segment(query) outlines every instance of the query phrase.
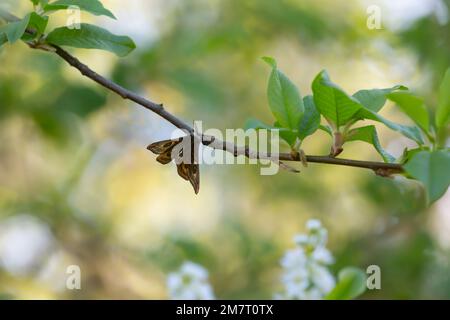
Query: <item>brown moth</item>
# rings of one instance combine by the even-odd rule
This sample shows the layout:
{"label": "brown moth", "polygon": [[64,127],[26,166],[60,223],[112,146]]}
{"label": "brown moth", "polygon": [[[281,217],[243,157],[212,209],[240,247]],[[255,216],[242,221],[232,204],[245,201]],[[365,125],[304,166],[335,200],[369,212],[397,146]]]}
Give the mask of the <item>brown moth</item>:
{"label": "brown moth", "polygon": [[[200,178],[199,165],[196,159],[197,157],[195,156],[197,149],[192,136],[187,136],[171,140],[166,140],[153,143],[146,148],[159,156],[155,159],[160,163],[165,165],[169,163],[174,160],[172,154],[174,150],[179,144],[183,142],[184,138],[189,138],[191,141],[189,150],[191,155],[189,163],[183,161],[178,160],[177,167],[177,171],[179,176],[186,180],[190,182],[193,188],[195,193],[198,194],[200,186]],[[183,157],[183,149],[180,149],[178,155],[181,160]],[[184,143],[183,148],[185,147],[186,143]]]}

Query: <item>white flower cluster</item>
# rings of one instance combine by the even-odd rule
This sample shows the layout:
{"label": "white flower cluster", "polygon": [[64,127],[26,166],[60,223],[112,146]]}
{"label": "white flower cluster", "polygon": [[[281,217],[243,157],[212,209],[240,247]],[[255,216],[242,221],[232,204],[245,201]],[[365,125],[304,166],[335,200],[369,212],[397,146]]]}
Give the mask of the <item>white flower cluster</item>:
{"label": "white flower cluster", "polygon": [[185,262],[178,271],[169,274],[167,280],[167,285],[170,298],[174,300],[211,300],[215,298],[211,285],[208,282],[208,271],[201,266],[192,262]]}
{"label": "white flower cluster", "polygon": [[290,299],[313,300],[321,299],[335,287],[335,280],[332,274],[328,270],[327,266],[334,262],[333,257],[326,247],[327,237],[327,231],[318,220],[309,220],[306,225],[308,233],[297,235],[294,238],[297,247],[287,251],[281,261],[281,265],[284,270],[281,278],[284,288],[283,292],[275,295],[275,299]]}

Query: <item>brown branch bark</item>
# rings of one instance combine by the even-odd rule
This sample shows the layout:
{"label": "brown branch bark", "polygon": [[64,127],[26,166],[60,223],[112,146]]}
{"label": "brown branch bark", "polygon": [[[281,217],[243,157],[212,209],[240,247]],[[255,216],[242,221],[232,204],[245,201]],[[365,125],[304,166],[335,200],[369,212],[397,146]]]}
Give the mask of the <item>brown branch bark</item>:
{"label": "brown branch bark", "polygon": [[[130,100],[147,109],[157,114],[178,128],[193,133],[194,129],[188,124],[165,109],[162,104],[155,103],[117,84],[97,73],[68,52],[60,47],[54,45],[50,45],[50,50],[67,62],[71,66],[76,69],[84,76],[92,80],[107,89],[115,93],[124,99]],[[386,177],[398,173],[402,173],[403,169],[402,165],[389,163],[344,159],[327,156],[321,156],[307,155],[306,160],[311,163],[316,163],[345,166],[368,169],[372,170],[378,175]],[[294,161],[301,162],[300,156],[289,153],[281,153],[277,155],[270,155],[254,152],[245,147],[240,147],[228,142],[221,141],[217,139],[212,143],[208,143],[208,146],[217,149],[232,153],[235,157],[243,155],[250,158],[255,158],[266,159],[278,156],[277,158],[282,161]],[[0,8],[0,17],[7,22],[13,22],[19,20],[14,15]],[[27,30],[28,33],[34,33],[34,30]]]}

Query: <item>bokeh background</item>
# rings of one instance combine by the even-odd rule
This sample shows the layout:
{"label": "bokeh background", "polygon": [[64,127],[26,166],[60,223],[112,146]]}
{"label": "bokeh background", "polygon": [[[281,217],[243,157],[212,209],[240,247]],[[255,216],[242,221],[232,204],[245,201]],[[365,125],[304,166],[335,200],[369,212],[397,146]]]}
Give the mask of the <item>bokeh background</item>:
{"label": "bokeh background", "polygon": [[[224,165],[201,167],[201,193],[195,196],[190,185],[179,178],[173,165],[161,166],[145,148],[149,143],[170,137],[173,127],[149,112],[123,100],[85,79],[54,55],[30,50],[23,44],[3,46],[0,57],[0,299],[79,299],[167,299],[166,276],[187,259],[207,267],[216,297],[242,299],[270,298],[280,287],[279,260],[285,250],[293,247],[292,236],[304,230],[304,222],[310,218],[321,219],[329,231],[329,247],[335,256],[334,272],[350,264],[364,269],[371,264],[380,265],[382,273],[382,289],[367,292],[362,298],[375,299],[450,298],[450,193],[429,208],[425,208],[423,192],[418,184],[400,179],[382,179],[365,170],[313,164],[298,175],[282,172],[275,176],[260,176],[258,166]],[[271,122],[265,91],[269,70],[259,57],[268,55],[276,57],[280,67],[299,87],[303,95],[310,94],[310,82],[321,69],[327,69],[333,80],[352,93],[362,88],[388,87],[402,83],[435,104],[437,86],[450,62],[449,0],[425,0],[369,1],[298,0],[103,0],[104,4],[116,14],[118,21],[82,14],[83,22],[95,22],[117,33],[132,36],[139,49],[121,60],[108,53],[98,51],[70,50],[78,57],[99,72],[165,106],[188,122],[203,120],[205,128],[241,128],[248,116]],[[396,133],[378,126],[381,142],[392,154],[399,155],[411,143]],[[371,146],[356,142],[347,146],[343,158],[379,160]],[[304,148],[310,154],[327,154],[330,142],[325,134],[318,133],[307,141]],[[66,266],[78,264],[82,271],[82,290],[66,290]],[[369,31],[367,9],[371,4],[381,7],[382,29]],[[31,8],[29,1],[9,1],[11,10],[19,16]],[[394,106],[388,104],[382,114],[402,123],[408,122]],[[65,24],[66,14],[61,13],[52,15],[52,26]]]}

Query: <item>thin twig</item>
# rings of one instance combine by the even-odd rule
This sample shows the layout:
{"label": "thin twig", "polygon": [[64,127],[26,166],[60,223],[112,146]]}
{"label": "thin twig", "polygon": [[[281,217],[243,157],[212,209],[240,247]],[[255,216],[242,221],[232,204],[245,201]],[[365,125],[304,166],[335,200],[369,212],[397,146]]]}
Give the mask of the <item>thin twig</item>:
{"label": "thin twig", "polygon": [[[82,75],[94,81],[105,88],[117,94],[123,98],[132,101],[145,108],[155,113],[172,124],[176,127],[187,131],[194,134],[194,129],[184,121],[169,112],[160,104],[151,101],[127,89],[97,73],[65,50],[58,46],[52,45],[52,51],[64,60],[71,66],[78,70]],[[389,163],[343,159],[326,156],[320,156],[306,155],[307,162],[363,168],[373,170],[377,175],[384,176],[389,176],[393,174],[402,173],[403,169],[402,165]],[[266,159],[278,158],[283,161],[292,161],[301,162],[300,155],[295,156],[290,153],[281,153],[277,155],[269,155],[256,152],[250,150],[246,147],[239,147],[231,143],[215,139],[213,143],[208,143],[209,147],[231,153],[235,156],[245,156],[249,158]],[[0,8],[0,17],[9,22],[13,22],[19,19],[10,13]],[[28,33],[33,33],[33,30],[27,30]]]}

